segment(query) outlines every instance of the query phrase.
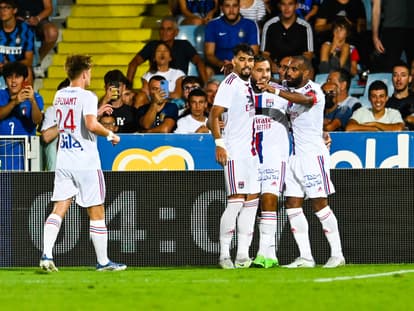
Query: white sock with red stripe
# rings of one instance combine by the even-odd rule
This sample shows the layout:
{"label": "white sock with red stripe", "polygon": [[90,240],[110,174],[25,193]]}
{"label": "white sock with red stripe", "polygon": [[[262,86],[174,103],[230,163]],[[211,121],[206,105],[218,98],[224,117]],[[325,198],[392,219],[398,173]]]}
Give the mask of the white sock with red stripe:
{"label": "white sock with red stripe", "polygon": [[53,213],[48,216],[48,217],[45,222],[44,226],[43,239],[43,254],[48,258],[53,258],[52,251],[59,232],[61,227],[62,219],[59,215]]}
{"label": "white sock with red stripe", "polygon": [[238,241],[237,254],[236,258],[242,259],[243,258],[249,258],[249,250],[251,243],[253,235],[255,222],[259,200],[258,198],[250,201],[245,201],[243,207],[240,212],[239,216],[237,220],[237,239]]}
{"label": "white sock with red stripe", "polygon": [[269,258],[276,259],[275,246],[276,222],[276,211],[262,211],[261,214],[259,226],[259,231],[260,235],[259,240],[259,249],[257,254],[266,257],[264,258]]}
{"label": "white sock with red stripe", "polygon": [[328,205],[326,207],[315,213],[322,225],[323,230],[331,248],[331,256],[339,257],[343,257],[342,251],[337,220],[333,212]]}
{"label": "white sock with red stripe", "polygon": [[227,205],[227,206],[221,217],[220,224],[220,258],[222,259],[230,257],[230,247],[233,235],[235,231],[236,224],[236,220],[239,213],[243,206],[244,200],[242,199],[229,199]]}
{"label": "white sock with red stripe", "polygon": [[309,238],[308,229],[308,223],[302,208],[290,208],[285,210],[288,216],[291,228],[291,232],[292,232],[299,249],[300,257],[310,260],[313,260],[313,256],[312,256]]}
{"label": "white sock with red stripe", "polygon": [[95,249],[96,254],[98,263],[102,265],[106,265],[109,261],[107,254],[107,228],[104,220],[90,220],[90,236]]}

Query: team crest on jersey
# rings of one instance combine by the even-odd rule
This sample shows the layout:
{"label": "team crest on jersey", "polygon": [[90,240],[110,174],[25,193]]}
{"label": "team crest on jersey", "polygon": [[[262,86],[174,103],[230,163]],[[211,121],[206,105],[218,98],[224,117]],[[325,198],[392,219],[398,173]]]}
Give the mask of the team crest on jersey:
{"label": "team crest on jersey", "polygon": [[268,108],[273,107],[274,103],[274,100],[270,98],[267,98],[265,102],[265,106]]}
{"label": "team crest on jersey", "polygon": [[244,189],[245,185],[244,181],[239,181],[238,184],[238,189]]}
{"label": "team crest on jersey", "polygon": [[245,31],[244,33],[243,29],[240,29],[239,33],[238,34],[239,39],[240,38],[244,38],[245,36]]}

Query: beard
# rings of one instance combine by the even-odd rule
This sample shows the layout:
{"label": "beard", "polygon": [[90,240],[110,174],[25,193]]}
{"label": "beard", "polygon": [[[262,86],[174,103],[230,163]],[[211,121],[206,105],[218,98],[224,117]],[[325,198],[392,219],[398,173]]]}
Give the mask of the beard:
{"label": "beard", "polygon": [[250,76],[251,72],[252,71],[248,68],[243,68],[240,72],[239,77],[244,80],[248,80]]}
{"label": "beard", "polygon": [[294,79],[292,79],[289,77],[287,77],[286,83],[287,81],[287,86],[290,87],[297,88],[300,84],[301,86],[301,84],[303,80],[303,75],[300,76]]}
{"label": "beard", "polygon": [[255,94],[256,92],[256,94],[263,93],[261,92],[263,91],[258,88],[256,83],[258,82],[255,79],[251,78],[251,87]]}

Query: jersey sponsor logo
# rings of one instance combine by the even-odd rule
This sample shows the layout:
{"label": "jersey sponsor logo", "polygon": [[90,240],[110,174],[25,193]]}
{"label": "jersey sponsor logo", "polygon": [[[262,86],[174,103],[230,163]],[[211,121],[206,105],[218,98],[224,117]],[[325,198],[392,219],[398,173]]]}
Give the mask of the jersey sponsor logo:
{"label": "jersey sponsor logo", "polygon": [[[23,48],[20,46],[17,47],[3,46],[4,45],[0,46],[0,52],[1,54],[14,55],[21,55],[23,52]],[[17,41],[16,43],[18,44]]]}
{"label": "jersey sponsor logo", "polygon": [[186,149],[169,146],[161,146],[151,151],[136,148],[126,149],[117,155],[113,162],[112,169],[114,171],[142,171],[153,170],[151,171],[160,170],[194,170],[195,166],[193,157]]}
{"label": "jersey sponsor logo", "polygon": [[80,143],[76,140],[70,135],[65,134],[61,134],[60,139],[59,148],[62,149],[79,149],[83,152],[83,148]]}

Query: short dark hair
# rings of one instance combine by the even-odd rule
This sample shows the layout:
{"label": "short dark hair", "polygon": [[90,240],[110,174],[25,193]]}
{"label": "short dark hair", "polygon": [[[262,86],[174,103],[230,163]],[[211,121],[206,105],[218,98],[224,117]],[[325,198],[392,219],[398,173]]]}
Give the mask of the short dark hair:
{"label": "short dark hair", "polygon": [[166,80],[165,77],[164,77],[160,75],[155,75],[151,77],[148,82],[149,83],[154,80],[159,81]]}
{"label": "short dark hair", "polygon": [[196,88],[197,89],[193,89],[189,94],[188,97],[188,101],[190,101],[190,98],[194,96],[200,96],[204,97],[207,102],[207,95],[202,89]]}
{"label": "short dark hair", "polygon": [[25,78],[29,77],[28,76],[28,67],[22,63],[20,62],[12,62],[10,63],[6,63],[3,67],[3,76],[6,78],[11,76],[14,74],[18,76],[22,76]]}
{"label": "short dark hair", "polygon": [[339,81],[342,82],[346,82],[347,84],[347,91],[349,91],[351,82],[351,76],[350,72],[346,69],[345,68],[341,68],[337,69],[334,69],[329,72],[332,73],[339,72]]}
{"label": "short dark hair", "polygon": [[380,90],[384,90],[386,95],[388,96],[388,89],[387,84],[380,80],[374,80],[369,86],[368,93],[369,97],[371,95],[371,91]]}
{"label": "short dark hair", "polygon": [[193,76],[189,75],[191,76],[186,76],[182,81],[182,87],[184,88],[185,85],[191,83],[196,83],[200,85],[201,88],[203,85],[203,83],[200,78],[196,76]]}
{"label": "short dark hair", "polygon": [[263,54],[264,53],[260,53],[256,55],[255,54],[254,59],[255,64],[256,62],[260,63],[261,62],[268,61],[270,64],[270,59]]}
{"label": "short dark hair", "polygon": [[129,81],[121,71],[117,69],[113,70],[111,70],[107,72],[104,76],[104,81],[105,85],[107,85],[112,82],[121,82],[125,84],[129,83]]}
{"label": "short dark hair", "polygon": [[402,60],[398,60],[400,61],[396,61],[398,62],[394,64],[392,68],[394,69],[396,67],[403,67],[407,69],[408,71],[409,72],[410,72],[410,68],[408,64]]}
{"label": "short dark hair", "polygon": [[0,0],[0,3],[4,3],[10,5],[14,10],[14,8],[18,8],[16,1],[12,0]]}
{"label": "short dark hair", "polygon": [[254,52],[250,45],[249,45],[245,43],[244,43],[236,45],[233,49],[233,53],[235,57],[239,52],[242,52],[252,56],[254,55]]}
{"label": "short dark hair", "polygon": [[292,56],[292,58],[299,61],[303,63],[304,69],[307,70],[311,71],[313,70],[313,66],[311,61],[306,57],[302,55],[295,55],[297,56]]}

